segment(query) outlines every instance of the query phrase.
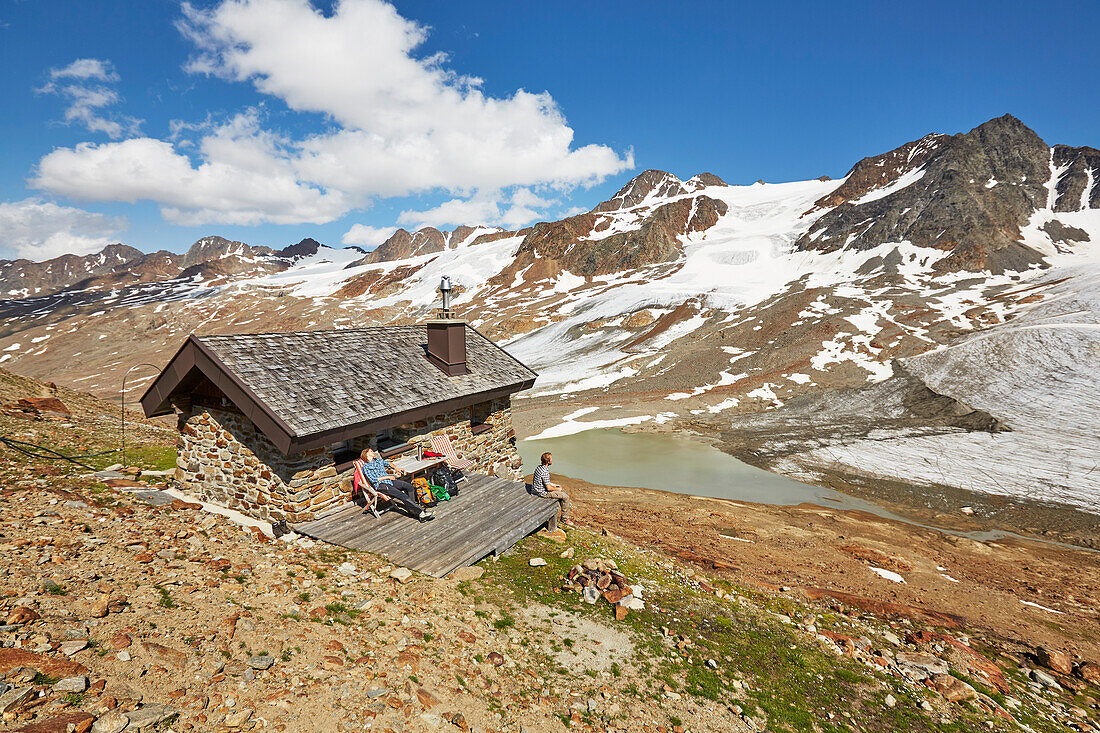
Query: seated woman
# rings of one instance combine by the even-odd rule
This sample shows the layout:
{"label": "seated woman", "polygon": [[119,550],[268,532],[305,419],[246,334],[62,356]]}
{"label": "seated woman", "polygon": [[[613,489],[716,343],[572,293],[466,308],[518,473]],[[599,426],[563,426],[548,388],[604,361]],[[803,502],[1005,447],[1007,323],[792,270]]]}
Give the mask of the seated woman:
{"label": "seated woman", "polygon": [[394,470],[391,461],[382,459],[380,455],[372,449],[368,448],[361,452],[361,460],[356,462],[356,470],[361,472],[361,479],[376,491],[394,500],[406,508],[413,516],[422,522],[434,519],[434,513],[420,506],[415,499],[416,489],[412,484],[402,480],[390,472]]}

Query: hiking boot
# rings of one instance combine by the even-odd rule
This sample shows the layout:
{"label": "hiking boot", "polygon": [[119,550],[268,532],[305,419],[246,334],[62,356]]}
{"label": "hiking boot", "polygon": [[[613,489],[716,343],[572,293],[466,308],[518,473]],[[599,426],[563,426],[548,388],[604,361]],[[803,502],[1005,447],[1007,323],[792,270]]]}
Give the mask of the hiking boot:
{"label": "hiking boot", "polygon": [[435,516],[433,512],[429,510],[427,510],[420,513],[418,517],[418,521],[422,523],[425,522],[430,521],[435,519]]}

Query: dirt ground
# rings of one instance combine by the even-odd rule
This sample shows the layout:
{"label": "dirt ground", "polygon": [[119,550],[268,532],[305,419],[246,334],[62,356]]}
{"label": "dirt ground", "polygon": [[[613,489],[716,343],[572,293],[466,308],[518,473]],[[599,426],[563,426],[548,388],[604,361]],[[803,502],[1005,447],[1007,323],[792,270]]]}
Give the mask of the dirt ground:
{"label": "dirt ground", "polygon": [[[789,506],[760,505],[641,489],[597,486],[574,478],[554,476],[574,498],[576,520],[583,525],[604,528],[636,544],[661,550],[741,584],[813,597],[834,593],[851,594],[846,603],[863,606],[877,615],[908,616],[915,620],[950,619],[1007,651],[1026,651],[1038,646],[1056,647],[1086,660],[1100,660],[1100,553],[1041,542],[1015,539],[981,542],[868,514],[809,505]],[[903,583],[880,576],[871,567],[896,573]]]}

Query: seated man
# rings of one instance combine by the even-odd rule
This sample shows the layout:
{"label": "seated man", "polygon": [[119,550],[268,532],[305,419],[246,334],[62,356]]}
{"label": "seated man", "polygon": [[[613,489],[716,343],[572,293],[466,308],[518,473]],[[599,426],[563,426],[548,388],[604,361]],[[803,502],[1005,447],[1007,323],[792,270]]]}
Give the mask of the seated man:
{"label": "seated man", "polygon": [[407,509],[416,518],[422,522],[434,519],[434,513],[420,506],[415,499],[416,489],[412,484],[397,478],[392,472],[393,467],[390,461],[382,459],[378,453],[369,447],[361,453],[361,461],[356,461],[356,470],[361,472],[361,479],[376,491],[396,501]]}
{"label": "seated man", "polygon": [[552,462],[552,454],[548,452],[541,455],[540,465],[534,470],[530,492],[537,496],[557,499],[560,503],[561,522],[566,526],[571,527],[575,526],[570,518],[571,506],[571,500],[568,494],[562,490],[560,485],[550,482],[549,466]]}

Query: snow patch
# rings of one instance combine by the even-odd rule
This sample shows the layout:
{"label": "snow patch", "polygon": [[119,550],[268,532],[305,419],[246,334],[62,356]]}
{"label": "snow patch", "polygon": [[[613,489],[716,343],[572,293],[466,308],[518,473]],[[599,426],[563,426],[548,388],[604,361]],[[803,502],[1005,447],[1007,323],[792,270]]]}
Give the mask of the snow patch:
{"label": "snow patch", "polygon": [[1035,603],[1029,601],[1021,600],[1020,602],[1024,605],[1036,608],[1041,610],[1060,615],[1064,615],[1064,612]]}
{"label": "snow patch", "polygon": [[654,416],[637,416],[588,421],[580,421],[564,418],[562,423],[547,428],[538,434],[525,439],[527,440],[536,440],[566,436],[593,429],[619,427],[640,424],[654,419]]}
{"label": "snow patch", "polygon": [[854,201],[849,202],[854,206],[858,206],[884,198],[917,182],[923,178],[925,174],[924,167],[905,172],[894,181],[882,187],[873,189]]}
{"label": "snow patch", "polygon": [[906,583],[904,577],[897,573],[889,570],[875,567],[869,567],[869,570],[883,578],[896,583]]}

